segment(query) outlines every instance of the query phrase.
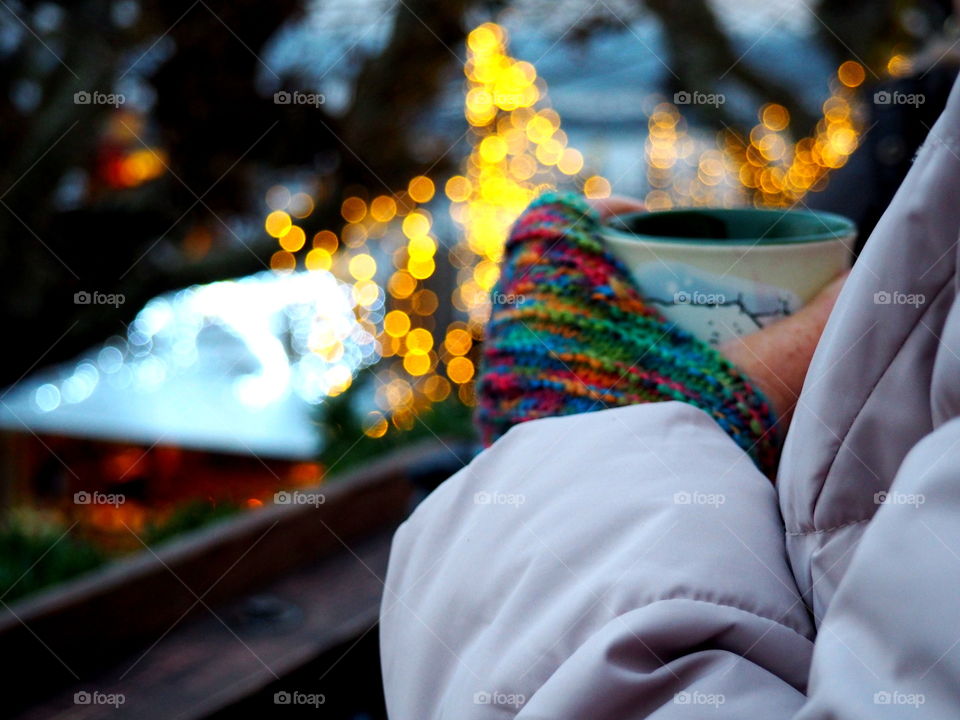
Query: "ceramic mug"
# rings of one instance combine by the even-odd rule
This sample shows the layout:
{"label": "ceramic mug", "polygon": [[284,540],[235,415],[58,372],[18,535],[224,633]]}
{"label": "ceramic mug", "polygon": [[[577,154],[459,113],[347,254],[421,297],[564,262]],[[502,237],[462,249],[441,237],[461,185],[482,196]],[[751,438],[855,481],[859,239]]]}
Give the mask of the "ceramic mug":
{"label": "ceramic mug", "polygon": [[666,318],[713,346],[735,337],[746,335],[798,310],[838,274],[850,267],[857,226],[849,219],[832,213],[776,209],[732,208],[692,208],[616,216],[607,221],[603,235],[610,251],[625,263],[635,279],[646,302],[660,310]]}

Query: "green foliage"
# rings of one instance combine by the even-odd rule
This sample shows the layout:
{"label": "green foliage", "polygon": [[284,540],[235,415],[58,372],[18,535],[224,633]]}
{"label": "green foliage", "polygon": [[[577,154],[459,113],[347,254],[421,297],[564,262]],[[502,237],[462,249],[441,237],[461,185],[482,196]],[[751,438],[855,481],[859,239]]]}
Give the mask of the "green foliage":
{"label": "green foliage", "polygon": [[358,400],[369,382],[370,373],[359,377],[347,392],[324,401],[319,408],[320,417],[319,424],[324,444],[320,459],[328,468],[332,476],[351,468],[360,465],[406,445],[426,439],[438,437],[443,440],[476,440],[476,432],[472,423],[472,410],[453,395],[418,415],[411,430],[401,431],[391,425],[386,434],[379,438],[372,438],[364,434],[363,421],[366,409],[358,410]]}
{"label": "green foliage", "polygon": [[194,530],[223,520],[239,513],[242,509],[240,505],[230,502],[212,502],[198,500],[189,502],[177,507],[169,517],[161,523],[148,525],[143,537],[147,545],[153,546],[182,533]]}
{"label": "green foliage", "polygon": [[16,520],[0,526],[0,597],[7,603],[46,587],[72,578],[99,566],[107,560],[106,555],[92,543],[68,534],[61,538],[64,532],[63,528],[47,527],[35,530]]}
{"label": "green foliage", "polygon": [[[111,559],[112,555],[91,541],[72,532],[65,533],[65,527],[53,523],[41,524],[31,521],[22,514],[12,514],[0,528],[0,598],[8,603],[47,587],[64,582],[103,565]],[[205,501],[193,501],[180,506],[162,523],[148,525],[142,536],[147,545],[152,547],[179,534],[202,527],[239,513],[242,507],[232,503],[212,503]]]}

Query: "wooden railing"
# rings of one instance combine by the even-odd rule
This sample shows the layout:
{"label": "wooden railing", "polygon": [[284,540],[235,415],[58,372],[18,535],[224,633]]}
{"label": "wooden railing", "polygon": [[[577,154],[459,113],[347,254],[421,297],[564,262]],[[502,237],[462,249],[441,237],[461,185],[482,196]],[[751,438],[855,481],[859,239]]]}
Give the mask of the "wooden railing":
{"label": "wooden railing", "polygon": [[[376,622],[391,535],[419,496],[418,485],[435,483],[457,468],[463,452],[452,452],[446,443],[432,442],[398,451],[305,493],[323,493],[323,503],[273,505],[201,530],[0,609],[0,645],[6,658],[5,714],[20,711],[19,718],[77,717],[206,718],[267,688],[275,687],[330,649],[371,632]],[[123,704],[104,704],[123,696]]]}

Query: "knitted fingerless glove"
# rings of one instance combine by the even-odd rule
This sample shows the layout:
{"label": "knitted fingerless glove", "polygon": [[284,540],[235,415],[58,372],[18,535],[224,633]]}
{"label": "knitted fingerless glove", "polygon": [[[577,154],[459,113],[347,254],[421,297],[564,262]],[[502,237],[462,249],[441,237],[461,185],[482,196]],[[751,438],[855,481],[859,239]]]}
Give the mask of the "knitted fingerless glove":
{"label": "knitted fingerless glove", "polygon": [[777,458],[774,418],[766,400],[734,366],[710,346],[666,320],[656,309],[645,304],[628,269],[605,249],[599,216],[580,196],[548,192],[533,202],[515,224],[505,248],[500,278],[493,292],[492,314],[487,327],[477,391],[478,404],[475,419],[487,446],[519,422],[633,404],[673,400],[689,403],[707,412],[769,477],[774,474]]}

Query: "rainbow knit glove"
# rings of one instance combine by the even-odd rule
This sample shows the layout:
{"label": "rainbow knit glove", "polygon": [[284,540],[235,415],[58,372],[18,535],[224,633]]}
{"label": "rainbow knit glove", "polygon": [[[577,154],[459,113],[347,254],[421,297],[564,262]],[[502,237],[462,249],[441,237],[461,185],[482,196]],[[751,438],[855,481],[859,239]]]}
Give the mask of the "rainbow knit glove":
{"label": "rainbow knit glove", "polygon": [[666,320],[656,309],[646,305],[626,267],[606,250],[601,239],[599,215],[580,196],[548,192],[533,202],[516,223],[506,246],[500,279],[493,293],[493,307],[483,346],[483,358],[477,386],[478,405],[475,419],[487,446],[517,423],[552,416],[573,414],[631,404],[675,400],[689,403],[707,412],[768,476],[774,476],[777,454],[774,419],[767,401],[732,364],[711,347]]}

